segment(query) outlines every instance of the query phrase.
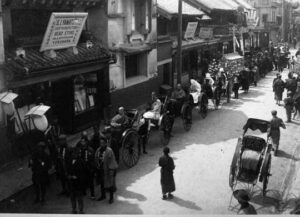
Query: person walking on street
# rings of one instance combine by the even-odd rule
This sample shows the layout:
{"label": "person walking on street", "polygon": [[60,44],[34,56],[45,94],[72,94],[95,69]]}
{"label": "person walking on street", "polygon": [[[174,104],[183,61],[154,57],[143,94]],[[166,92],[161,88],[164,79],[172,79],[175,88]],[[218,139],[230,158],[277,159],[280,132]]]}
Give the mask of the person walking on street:
{"label": "person walking on street", "polygon": [[294,49],[296,49],[297,41],[297,37],[295,35],[293,38],[293,43]]}
{"label": "person walking on street", "polygon": [[254,207],[249,203],[250,199],[248,194],[246,190],[240,189],[242,190],[235,190],[233,193],[233,195],[237,200],[240,205],[240,210],[239,208],[238,214],[252,215],[256,215],[257,213]]}
{"label": "person walking on street", "polygon": [[284,105],[286,112],[287,117],[287,121],[285,122],[290,123],[291,121],[291,117],[294,106],[294,101],[292,96],[292,92],[290,91],[288,91],[287,96],[288,97],[284,99]]}
{"label": "person walking on street", "polygon": [[69,163],[67,165],[67,176],[69,181],[70,193],[70,197],[72,208],[72,214],[77,214],[77,205],[78,203],[79,213],[83,214],[84,205],[83,201],[83,197],[85,193],[86,187],[86,166],[83,160],[81,159],[80,154],[80,149],[76,148],[72,148],[74,149],[71,152],[71,159]]}
{"label": "person walking on street", "polygon": [[104,149],[103,158],[103,162],[104,182],[104,187],[109,193],[110,198],[109,199],[109,204],[112,204],[114,201],[114,194],[116,191],[116,177],[118,165],[116,160],[115,157],[114,153],[111,148],[107,146],[107,143],[102,143],[102,148]]}
{"label": "person walking on street", "polygon": [[278,105],[280,105],[280,103],[282,100],[282,96],[284,91],[285,85],[284,81],[281,79],[281,75],[278,75],[278,80],[277,78],[273,85],[273,89],[275,93],[275,98],[277,106]]}
{"label": "person walking on street", "polygon": [[299,116],[300,112],[300,83],[297,87],[296,93],[295,93],[293,97],[295,110],[293,117],[293,119],[295,119],[298,113]]}
{"label": "person walking on street", "polygon": [[259,72],[259,68],[256,66],[254,66],[253,71],[253,78],[254,86],[256,87],[257,86],[257,82],[259,81],[260,76]]}
{"label": "person walking on street", "polygon": [[68,144],[67,143],[67,139],[66,135],[63,134],[59,136],[59,146],[57,149],[56,169],[56,174],[61,183],[62,187],[62,191],[61,191],[60,195],[68,195],[69,193],[69,191],[67,183],[66,169],[66,165],[70,160],[70,148]]}
{"label": "person walking on street", "polygon": [[46,143],[44,142],[39,142],[36,150],[33,154],[32,157],[29,162],[29,167],[31,168],[32,172],[32,180],[35,191],[35,199],[34,203],[43,202],[41,203],[45,202],[45,197],[47,185],[49,184],[49,176],[48,171],[50,170],[51,166],[51,162],[49,154],[46,151]]}
{"label": "person walking on street", "polygon": [[99,144],[100,144],[97,150],[96,151],[95,155],[96,171],[96,183],[100,185],[101,195],[101,196],[97,198],[97,201],[100,201],[106,199],[106,196],[104,182],[104,170],[103,163],[104,153],[106,149],[106,147],[104,144],[107,142],[103,139],[100,139]]}
{"label": "person walking on street", "polygon": [[159,159],[159,165],[161,168],[161,177],[162,197],[163,200],[170,199],[174,198],[173,197],[172,192],[176,191],[175,190],[175,184],[173,174],[175,167],[173,159],[169,156],[170,150],[167,146],[163,150],[164,155]]}
{"label": "person walking on street", "polygon": [[277,112],[278,111],[274,110],[270,113],[272,114],[272,119],[271,119],[268,131],[268,138],[271,138],[272,146],[273,144],[274,155],[276,156],[278,151],[280,138],[280,127],[284,129],[286,129],[286,127],[282,120],[282,119],[277,117]]}

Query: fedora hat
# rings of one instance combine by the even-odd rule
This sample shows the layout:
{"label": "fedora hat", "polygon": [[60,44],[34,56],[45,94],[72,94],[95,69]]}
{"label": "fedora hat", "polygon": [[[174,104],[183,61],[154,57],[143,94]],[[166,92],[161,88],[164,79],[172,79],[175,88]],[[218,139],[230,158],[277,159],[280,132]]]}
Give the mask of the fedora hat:
{"label": "fedora hat", "polygon": [[233,196],[240,202],[249,202],[250,200],[250,198],[247,192],[248,191],[246,191],[242,189],[238,190],[236,190],[233,192]]}

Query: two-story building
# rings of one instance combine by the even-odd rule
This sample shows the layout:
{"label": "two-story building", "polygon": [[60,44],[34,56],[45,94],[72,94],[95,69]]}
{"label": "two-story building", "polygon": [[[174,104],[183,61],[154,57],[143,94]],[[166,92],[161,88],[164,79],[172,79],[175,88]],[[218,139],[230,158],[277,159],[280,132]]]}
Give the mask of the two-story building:
{"label": "two-story building", "polygon": [[162,83],[162,74],[158,73],[157,68],[157,44],[156,21],[156,1],[150,0],[108,0],[108,37],[108,45],[110,50],[116,54],[117,63],[110,65],[109,69],[110,73],[110,87],[113,110],[114,111],[116,107],[121,106],[133,108],[145,103],[151,96],[151,91],[158,91],[159,87]]}
{"label": "two-story building", "polygon": [[[14,157],[13,150],[17,150],[15,142],[7,143],[6,137],[12,141],[33,127],[25,121],[24,115],[34,106],[41,103],[52,107],[47,114],[49,122],[56,118],[65,133],[74,133],[99,123],[104,117],[104,109],[110,105],[109,80],[109,64],[112,59],[107,47],[108,35],[108,19],[106,11],[107,6],[104,0],[84,0],[80,1],[72,0],[44,0],[40,1],[32,0],[6,0],[2,2],[2,10],[0,22],[1,34],[3,31],[3,43],[5,48],[0,56],[5,56],[5,60],[1,66],[2,77],[1,82],[1,91],[11,90],[19,95],[14,101],[15,111],[13,118],[6,119],[6,114],[1,113],[0,124],[1,129],[0,164]],[[69,47],[63,46],[59,49],[59,45],[73,44]],[[54,35],[48,34],[50,31]]]}

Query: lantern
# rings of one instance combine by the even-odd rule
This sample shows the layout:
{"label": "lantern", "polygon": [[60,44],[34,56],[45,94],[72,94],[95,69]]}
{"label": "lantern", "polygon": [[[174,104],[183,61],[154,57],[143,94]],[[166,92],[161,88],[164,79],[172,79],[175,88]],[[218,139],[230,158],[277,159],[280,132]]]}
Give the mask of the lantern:
{"label": "lantern", "polygon": [[32,118],[34,125],[36,128],[37,129],[43,132],[45,132],[47,130],[48,126],[48,121],[45,115],[40,116],[36,115],[32,116]]}
{"label": "lantern", "polygon": [[3,103],[2,106],[3,104],[3,109],[6,115],[11,116],[14,114],[15,108],[14,103],[12,102],[10,103]]}

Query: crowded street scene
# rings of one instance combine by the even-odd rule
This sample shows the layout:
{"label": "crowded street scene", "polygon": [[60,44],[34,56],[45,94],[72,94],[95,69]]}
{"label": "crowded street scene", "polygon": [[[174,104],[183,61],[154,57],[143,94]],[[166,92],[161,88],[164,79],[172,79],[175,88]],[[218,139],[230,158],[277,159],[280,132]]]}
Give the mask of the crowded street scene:
{"label": "crowded street scene", "polygon": [[277,215],[300,214],[300,23],[300,0],[40,0],[0,0],[0,215],[12,214],[133,215],[241,215]]}

